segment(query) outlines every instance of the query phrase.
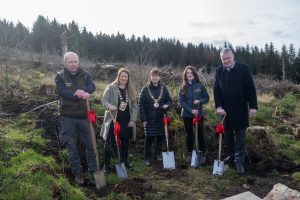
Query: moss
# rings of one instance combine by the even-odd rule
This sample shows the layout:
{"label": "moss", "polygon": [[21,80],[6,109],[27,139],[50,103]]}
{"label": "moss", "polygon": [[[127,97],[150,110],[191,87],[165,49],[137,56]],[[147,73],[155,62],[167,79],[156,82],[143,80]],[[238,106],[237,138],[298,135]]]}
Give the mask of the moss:
{"label": "moss", "polygon": [[300,186],[300,172],[296,172],[292,174],[292,177],[294,181],[296,181]]}
{"label": "moss", "polygon": [[295,140],[292,136],[288,135],[285,135],[276,133],[272,135],[273,138],[278,145],[278,147],[277,152],[278,152],[289,159],[297,165],[299,165],[300,163],[300,159],[299,155],[300,149],[300,141]]}
{"label": "moss", "polygon": [[52,157],[46,157],[32,150],[28,150],[14,157],[9,161],[9,167],[5,168],[1,173],[1,177],[3,177],[1,188],[1,194],[4,199],[31,199],[29,200],[38,199],[53,199],[54,188],[60,188],[58,192],[62,199],[86,199],[81,191],[75,188],[69,184],[66,180],[62,178],[58,179],[54,178],[54,176],[59,168],[55,161]]}

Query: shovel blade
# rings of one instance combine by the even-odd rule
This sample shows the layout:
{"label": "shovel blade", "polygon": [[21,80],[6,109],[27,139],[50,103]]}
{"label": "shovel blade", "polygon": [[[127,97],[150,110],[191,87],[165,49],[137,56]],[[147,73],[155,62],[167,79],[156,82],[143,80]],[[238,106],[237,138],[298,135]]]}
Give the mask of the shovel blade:
{"label": "shovel blade", "polygon": [[194,150],[192,151],[191,166],[195,168],[199,167],[200,161],[199,163],[200,159],[199,156],[196,150]]}
{"label": "shovel blade", "polygon": [[164,152],[162,153],[163,161],[163,165],[164,169],[175,169],[175,163],[174,152]]}
{"label": "shovel blade", "polygon": [[116,164],[115,167],[117,172],[117,176],[122,179],[124,179],[128,178],[128,177],[125,165],[124,163],[119,163],[121,164]]}
{"label": "shovel blade", "polygon": [[214,160],[213,175],[218,176],[222,176],[224,172],[224,162],[219,160]]}
{"label": "shovel blade", "polygon": [[104,173],[101,169],[101,171],[99,170],[98,170],[93,174],[95,181],[96,187],[99,191],[99,189],[105,187],[106,185],[106,181]]}

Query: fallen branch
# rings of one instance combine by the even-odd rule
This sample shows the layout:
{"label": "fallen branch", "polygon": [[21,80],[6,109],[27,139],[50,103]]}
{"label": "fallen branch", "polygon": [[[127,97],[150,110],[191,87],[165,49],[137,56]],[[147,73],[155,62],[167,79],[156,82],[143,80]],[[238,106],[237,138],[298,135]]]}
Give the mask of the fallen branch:
{"label": "fallen branch", "polygon": [[58,102],[58,100],[54,100],[56,101],[49,102],[45,104],[39,106],[33,109],[26,112],[24,113],[29,113],[34,111],[40,108],[53,104]]}

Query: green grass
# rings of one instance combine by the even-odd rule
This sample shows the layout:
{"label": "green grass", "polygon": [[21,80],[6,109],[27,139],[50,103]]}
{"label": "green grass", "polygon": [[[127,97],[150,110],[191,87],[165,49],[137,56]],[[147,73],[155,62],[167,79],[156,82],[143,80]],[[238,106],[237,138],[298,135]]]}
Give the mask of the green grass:
{"label": "green grass", "polygon": [[[285,156],[297,165],[299,165],[300,163],[300,159],[299,155],[300,149],[300,141],[295,140],[292,136],[288,135],[278,134],[273,134],[272,136],[275,141],[278,145],[280,147],[276,150],[280,153]],[[282,145],[279,144],[284,144]]]}
{"label": "green grass", "polygon": [[288,95],[287,93],[279,103],[278,108],[278,114],[285,116],[293,116],[294,113],[297,105],[297,103],[299,100],[298,101],[297,96],[289,93]]}
{"label": "green grass", "polygon": [[1,186],[1,198],[6,199],[22,199],[26,200],[43,199],[53,199],[54,187],[58,191],[58,195],[63,199],[86,199],[83,192],[71,186],[67,180],[63,178],[56,179],[55,176],[59,174],[58,172],[59,166],[55,162],[55,160],[51,157],[46,157],[30,149],[22,153],[21,153],[11,159],[8,163],[9,167],[2,170],[1,175],[3,178]]}

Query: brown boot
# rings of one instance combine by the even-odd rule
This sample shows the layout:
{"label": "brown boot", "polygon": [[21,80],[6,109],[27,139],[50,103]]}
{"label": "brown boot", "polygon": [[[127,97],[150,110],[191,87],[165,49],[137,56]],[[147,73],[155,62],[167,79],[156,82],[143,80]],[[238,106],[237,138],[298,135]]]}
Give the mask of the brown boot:
{"label": "brown boot", "polygon": [[79,185],[85,184],[84,183],[84,178],[82,174],[83,173],[78,173],[80,174],[76,174],[75,177],[75,182]]}

